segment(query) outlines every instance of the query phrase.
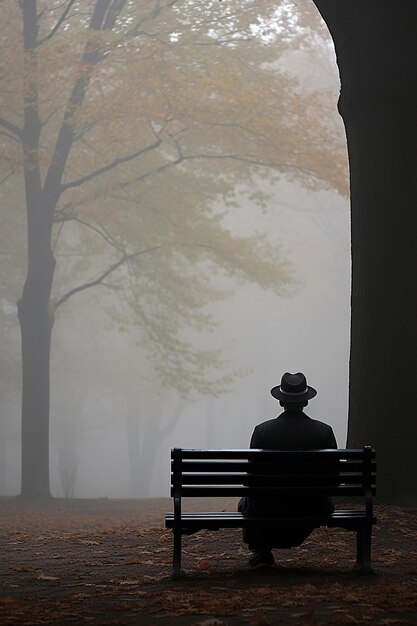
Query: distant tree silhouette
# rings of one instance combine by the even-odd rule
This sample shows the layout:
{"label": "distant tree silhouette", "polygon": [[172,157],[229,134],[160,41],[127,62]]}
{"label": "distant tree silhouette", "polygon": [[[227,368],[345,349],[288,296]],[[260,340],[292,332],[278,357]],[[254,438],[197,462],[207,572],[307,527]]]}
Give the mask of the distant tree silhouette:
{"label": "distant tree silhouette", "polygon": [[377,447],[379,497],[390,503],[416,502],[417,460],[415,448],[417,439],[416,399],[417,385],[417,201],[417,3],[412,0],[314,0],[328,26],[334,41],[341,80],[339,110],[345,124],[349,154],[352,226],[352,300],[348,445],[354,447],[369,443]]}

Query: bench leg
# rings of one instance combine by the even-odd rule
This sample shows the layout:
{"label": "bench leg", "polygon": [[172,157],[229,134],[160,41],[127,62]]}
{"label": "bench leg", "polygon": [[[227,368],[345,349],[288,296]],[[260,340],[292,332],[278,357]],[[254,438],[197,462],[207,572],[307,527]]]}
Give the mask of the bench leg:
{"label": "bench leg", "polygon": [[357,532],[357,569],[363,573],[366,574],[372,573],[371,562],[371,529],[369,530],[365,528],[360,528]]}
{"label": "bench leg", "polygon": [[172,577],[174,580],[180,578],[181,574],[181,549],[182,537],[181,530],[174,530],[174,543],[173,566],[173,575]]}

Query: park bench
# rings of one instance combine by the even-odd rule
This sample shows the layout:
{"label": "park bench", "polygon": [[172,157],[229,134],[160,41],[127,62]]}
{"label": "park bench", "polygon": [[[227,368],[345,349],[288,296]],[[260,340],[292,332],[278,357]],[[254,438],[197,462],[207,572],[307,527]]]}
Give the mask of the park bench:
{"label": "park bench", "polygon": [[[171,493],[174,503],[174,513],[166,513],[165,526],[173,529],[174,543],[173,566],[173,579],[181,576],[181,553],[182,535],[192,534],[202,529],[215,530],[222,528],[241,528],[269,526],[275,522],[290,522],[307,521],[315,526],[340,527],[357,533],[357,568],[366,573],[371,572],[371,549],[372,525],[376,523],[373,508],[376,474],[375,451],[369,445],[361,449],[353,449],[298,451],[243,449],[207,450],[174,448],[171,452]],[[251,517],[237,511],[193,512],[182,512],[182,497],[259,496],[266,493],[271,497],[278,498],[283,494],[312,495],[317,494],[348,499],[349,508],[338,508],[333,512],[325,515],[305,514],[301,517],[284,515],[265,518]],[[351,508],[357,497],[361,498],[360,508]]]}

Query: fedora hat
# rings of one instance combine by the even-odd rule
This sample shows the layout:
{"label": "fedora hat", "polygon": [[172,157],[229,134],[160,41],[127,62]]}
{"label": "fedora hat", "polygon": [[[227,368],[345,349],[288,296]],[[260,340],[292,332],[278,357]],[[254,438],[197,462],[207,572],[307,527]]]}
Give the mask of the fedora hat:
{"label": "fedora hat", "polygon": [[286,372],[282,377],[280,385],[272,388],[271,393],[274,398],[287,402],[303,402],[316,396],[317,392],[314,388],[308,386],[305,375],[300,372],[293,374]]}

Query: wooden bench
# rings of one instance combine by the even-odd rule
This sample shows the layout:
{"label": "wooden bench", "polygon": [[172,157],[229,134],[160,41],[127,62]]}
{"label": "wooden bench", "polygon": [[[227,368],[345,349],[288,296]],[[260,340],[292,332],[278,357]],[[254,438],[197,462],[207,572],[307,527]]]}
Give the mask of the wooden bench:
{"label": "wooden bench", "polygon": [[[357,568],[366,573],[371,572],[371,549],[372,525],[377,522],[373,512],[373,496],[375,492],[376,471],[375,452],[369,445],[362,449],[295,451],[244,449],[207,450],[174,448],[171,452],[171,495],[174,501],[174,513],[166,513],[165,522],[166,528],[172,528],[174,537],[173,579],[181,576],[181,553],[182,535],[191,534],[203,529],[216,530],[223,528],[241,528],[270,526],[272,522],[291,522],[307,521],[315,526],[340,527],[357,532]],[[282,495],[290,493],[299,495],[301,500],[304,494],[348,498],[361,497],[361,508],[343,508],[326,515],[281,516],[272,518],[251,517],[236,511],[228,512],[181,512],[182,497],[259,496],[266,492],[278,499]]]}

